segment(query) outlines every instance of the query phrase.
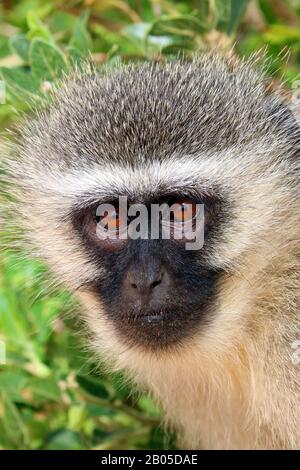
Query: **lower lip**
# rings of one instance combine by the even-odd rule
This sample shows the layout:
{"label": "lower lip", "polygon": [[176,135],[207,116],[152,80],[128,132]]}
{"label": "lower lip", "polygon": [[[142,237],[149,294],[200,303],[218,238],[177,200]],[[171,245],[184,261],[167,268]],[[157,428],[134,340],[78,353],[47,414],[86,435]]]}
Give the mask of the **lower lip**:
{"label": "lower lip", "polygon": [[144,317],[145,321],[149,322],[147,323],[152,323],[156,322],[161,321],[163,320],[164,316],[163,314],[160,314],[156,315],[147,315]]}

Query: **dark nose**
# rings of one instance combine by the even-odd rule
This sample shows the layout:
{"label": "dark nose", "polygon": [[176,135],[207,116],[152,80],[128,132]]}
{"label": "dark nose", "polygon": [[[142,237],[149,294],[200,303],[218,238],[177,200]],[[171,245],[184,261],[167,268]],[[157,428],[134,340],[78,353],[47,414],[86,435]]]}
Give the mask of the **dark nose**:
{"label": "dark nose", "polygon": [[125,280],[125,286],[127,297],[128,295],[132,301],[138,301],[143,304],[160,303],[166,296],[170,283],[170,278],[168,273],[164,266],[159,263],[152,260],[142,266],[137,267],[131,266],[128,270]]}

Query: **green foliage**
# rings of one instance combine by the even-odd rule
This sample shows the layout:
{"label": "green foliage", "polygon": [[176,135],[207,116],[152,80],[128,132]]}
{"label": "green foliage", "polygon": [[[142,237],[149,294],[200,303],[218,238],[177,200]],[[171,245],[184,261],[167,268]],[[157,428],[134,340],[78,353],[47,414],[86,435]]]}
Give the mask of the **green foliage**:
{"label": "green foliage", "polygon": [[156,446],[162,449],[167,443],[166,438],[161,432],[158,413],[148,399],[132,395],[131,391],[124,386],[122,378],[116,374],[109,378],[98,365],[96,373],[94,364],[90,364],[73,328],[73,321],[64,314],[72,310],[76,312],[76,305],[65,291],[57,289],[48,292],[45,269],[40,263],[20,259],[16,254],[7,253],[2,257],[0,283],[0,338],[6,342],[6,364],[0,367],[0,447],[8,449],[44,449],[119,448],[140,448]]}
{"label": "green foliage", "polygon": [[[300,58],[300,31],[299,26],[300,2],[279,0],[179,0],[77,1],[67,2],[60,0],[6,0],[0,7],[0,77],[6,84],[6,103],[0,106],[0,129],[14,123],[20,111],[27,111],[33,102],[35,107],[50,93],[53,82],[64,75],[73,65],[88,57],[100,68],[105,64],[112,65],[117,62],[160,60],[183,52],[188,55],[196,51],[217,47],[228,49],[234,45],[237,54],[248,56],[260,48],[267,46],[266,54],[274,59],[270,71],[279,76],[284,74],[289,84],[298,77]],[[61,449],[172,448],[172,439],[164,434],[159,424],[159,414],[147,396],[136,397],[118,374],[108,376],[99,365],[90,364],[76,333],[80,326],[74,327],[74,321],[66,314],[78,309],[66,291],[47,288],[45,268],[37,261],[22,261],[17,254],[3,253],[0,262],[0,339],[6,343],[7,363],[0,368],[0,449]],[[287,45],[290,51],[289,62],[283,52]]]}
{"label": "green foliage", "polygon": [[33,77],[37,79],[41,83],[48,81],[53,82],[61,77],[66,70],[67,65],[63,54],[57,46],[39,38],[35,38],[32,42],[30,49],[30,59],[31,69]]}

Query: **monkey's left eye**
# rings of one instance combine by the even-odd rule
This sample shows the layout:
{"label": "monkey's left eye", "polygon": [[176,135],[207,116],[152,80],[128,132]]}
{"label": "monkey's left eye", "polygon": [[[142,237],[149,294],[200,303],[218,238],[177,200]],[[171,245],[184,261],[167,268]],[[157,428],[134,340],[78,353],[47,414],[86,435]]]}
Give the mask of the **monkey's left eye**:
{"label": "monkey's left eye", "polygon": [[196,217],[197,211],[197,204],[194,202],[190,200],[183,200],[175,203],[171,206],[171,212],[173,216],[173,221],[176,223],[185,223],[191,221]]}

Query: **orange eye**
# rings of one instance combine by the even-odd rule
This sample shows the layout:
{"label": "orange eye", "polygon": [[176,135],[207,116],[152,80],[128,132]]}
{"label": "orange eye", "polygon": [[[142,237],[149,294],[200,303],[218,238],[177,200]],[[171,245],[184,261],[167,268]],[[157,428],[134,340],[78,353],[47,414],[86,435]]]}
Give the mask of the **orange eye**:
{"label": "orange eye", "polygon": [[197,207],[195,203],[191,201],[187,200],[186,201],[184,200],[185,201],[180,201],[172,205],[173,212],[174,222],[180,223],[184,223],[189,221],[193,219],[195,216],[197,211]]}
{"label": "orange eye", "polygon": [[123,230],[127,227],[127,219],[124,219],[116,208],[112,207],[104,211],[103,215],[97,217],[97,219],[98,227],[105,231],[113,234],[117,234]]}

